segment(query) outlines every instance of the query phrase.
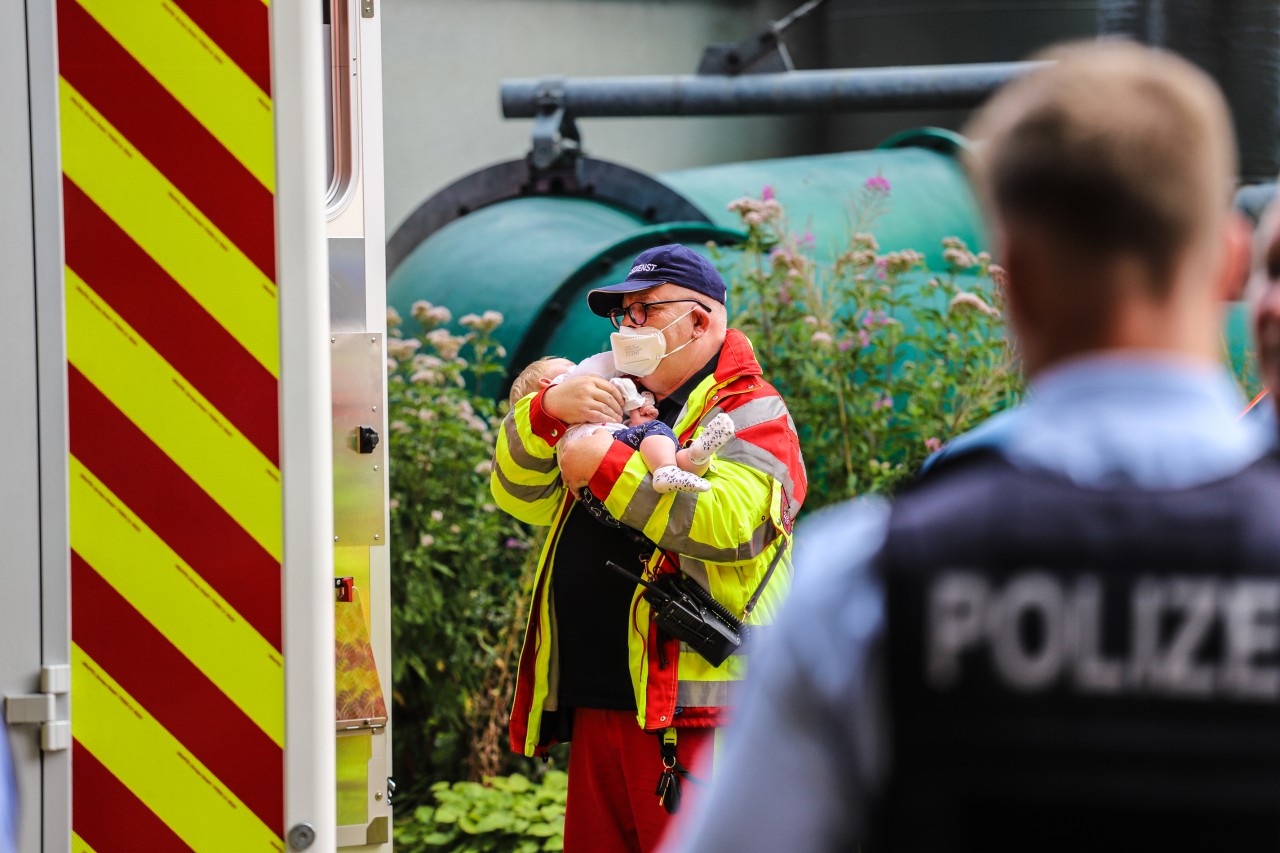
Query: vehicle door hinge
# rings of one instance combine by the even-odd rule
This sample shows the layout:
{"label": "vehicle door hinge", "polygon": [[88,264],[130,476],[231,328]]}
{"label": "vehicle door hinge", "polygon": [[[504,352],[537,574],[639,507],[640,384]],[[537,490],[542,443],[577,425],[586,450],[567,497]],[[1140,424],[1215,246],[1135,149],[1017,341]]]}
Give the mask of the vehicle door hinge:
{"label": "vehicle door hinge", "polygon": [[40,725],[41,750],[48,752],[67,750],[71,744],[70,721],[59,716],[57,697],[69,692],[71,670],[69,664],[43,666],[41,670],[40,687],[42,693],[19,695],[5,695],[4,700],[4,719],[8,725]]}

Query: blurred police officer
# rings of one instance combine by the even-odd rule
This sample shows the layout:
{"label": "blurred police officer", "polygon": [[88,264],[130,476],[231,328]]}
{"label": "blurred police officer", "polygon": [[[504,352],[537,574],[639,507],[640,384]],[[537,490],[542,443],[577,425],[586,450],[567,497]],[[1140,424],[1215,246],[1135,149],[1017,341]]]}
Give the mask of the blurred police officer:
{"label": "blurred police officer", "polygon": [[17,848],[17,824],[18,798],[6,728],[0,721],[0,853],[13,853]]}
{"label": "blurred police officer", "polygon": [[1006,86],[977,116],[968,134],[979,141],[970,164],[1008,274],[1008,307],[1034,393],[992,438],[942,460],[894,505],[850,504],[816,516],[798,536],[796,587],[754,669],[710,796],[678,850],[907,850],[1276,850],[1280,835],[1280,468],[1269,452],[1270,438],[1237,417],[1244,402],[1219,361],[1222,302],[1247,261],[1247,229],[1228,209],[1236,164],[1228,113],[1212,81],[1181,59],[1126,43],[1097,41],[1050,52],[1056,63]]}

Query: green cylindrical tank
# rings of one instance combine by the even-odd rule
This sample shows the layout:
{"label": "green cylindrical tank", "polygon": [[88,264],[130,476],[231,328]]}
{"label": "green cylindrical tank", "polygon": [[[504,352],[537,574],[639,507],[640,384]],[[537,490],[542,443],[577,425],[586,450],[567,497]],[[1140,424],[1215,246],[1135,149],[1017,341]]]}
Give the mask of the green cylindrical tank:
{"label": "green cylindrical tank", "polygon": [[878,176],[889,182],[889,210],[871,226],[883,250],[914,248],[924,253],[931,268],[941,265],[941,238],[949,236],[961,237],[975,252],[986,246],[981,216],[957,157],[964,141],[952,132],[928,129],[901,134],[868,151],[726,164],[665,174],[662,179],[707,213],[713,222],[733,229],[742,227],[737,215],[727,210],[727,202],[742,196],[759,196],[766,185],[785,207],[791,228],[797,232],[812,231],[819,256],[832,260],[848,243],[855,204],[868,179]]}
{"label": "green cylindrical tank", "polygon": [[497,337],[507,351],[506,363],[511,374],[545,353],[578,360],[607,347],[610,324],[588,312],[585,296],[590,289],[623,280],[634,257],[646,248],[676,241],[705,251],[707,241],[731,245],[745,237],[738,214],[728,211],[729,202],[743,196],[759,197],[766,186],[783,205],[792,230],[812,233],[818,254],[833,258],[851,235],[856,201],[870,178],[880,177],[890,183],[890,208],[872,226],[883,251],[912,247],[925,253],[930,266],[940,266],[942,237],[960,236],[976,251],[985,245],[979,213],[956,156],[960,139],[946,131],[921,131],[903,135],[874,150],[720,165],[659,175],[657,180],[689,202],[708,221],[650,223],[643,207],[606,202],[588,195],[548,195],[510,198],[470,211],[428,234],[394,268],[388,282],[388,302],[406,318],[417,299],[448,307],[456,317],[496,308],[505,315]]}

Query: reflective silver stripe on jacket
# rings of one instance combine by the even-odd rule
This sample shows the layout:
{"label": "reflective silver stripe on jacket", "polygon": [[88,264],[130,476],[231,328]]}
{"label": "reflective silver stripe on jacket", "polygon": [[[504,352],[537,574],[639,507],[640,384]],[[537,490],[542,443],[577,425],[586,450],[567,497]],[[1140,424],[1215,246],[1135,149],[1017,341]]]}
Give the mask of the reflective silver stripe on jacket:
{"label": "reflective silver stripe on jacket", "polygon": [[528,453],[521,440],[515,421],[514,414],[509,413],[504,419],[502,426],[506,440],[509,455],[515,464],[524,469],[540,473],[548,473],[556,468],[558,463],[554,455],[545,459],[536,457]]}

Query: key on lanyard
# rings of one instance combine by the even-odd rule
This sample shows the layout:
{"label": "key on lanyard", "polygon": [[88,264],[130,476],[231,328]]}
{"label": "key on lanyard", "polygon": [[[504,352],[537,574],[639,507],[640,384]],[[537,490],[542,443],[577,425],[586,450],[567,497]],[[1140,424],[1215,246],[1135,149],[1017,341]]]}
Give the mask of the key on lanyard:
{"label": "key on lanyard", "polygon": [[668,728],[662,734],[661,746],[663,769],[657,787],[656,794],[660,804],[669,814],[674,814],[678,810],[681,797],[681,784],[676,769],[677,762],[676,755],[676,729]]}

